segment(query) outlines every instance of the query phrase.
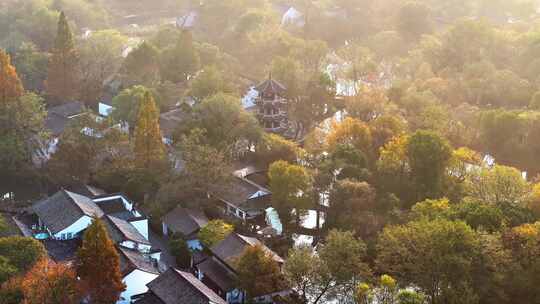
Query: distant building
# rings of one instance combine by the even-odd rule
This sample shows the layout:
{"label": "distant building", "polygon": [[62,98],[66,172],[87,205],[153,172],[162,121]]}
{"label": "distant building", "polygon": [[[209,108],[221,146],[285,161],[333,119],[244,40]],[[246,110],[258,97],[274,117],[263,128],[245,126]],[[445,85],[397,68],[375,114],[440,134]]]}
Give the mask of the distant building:
{"label": "distant building", "polygon": [[282,134],[289,129],[288,112],[288,101],[286,97],[286,87],[274,79],[269,75],[268,79],[259,84],[255,89],[258,93],[258,97],[256,99],[256,104],[258,108],[257,116],[265,131],[269,132]]}

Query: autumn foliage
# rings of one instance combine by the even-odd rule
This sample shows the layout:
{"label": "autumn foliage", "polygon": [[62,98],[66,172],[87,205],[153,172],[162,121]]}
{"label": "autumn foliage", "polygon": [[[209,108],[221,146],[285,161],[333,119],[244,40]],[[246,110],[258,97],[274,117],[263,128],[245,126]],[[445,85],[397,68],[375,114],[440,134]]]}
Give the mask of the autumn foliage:
{"label": "autumn foliage", "polygon": [[4,103],[10,101],[19,97],[22,95],[24,90],[21,82],[17,74],[15,67],[11,64],[10,57],[4,50],[0,49],[0,103]]}
{"label": "autumn foliage", "polygon": [[41,259],[24,277],[21,284],[24,297],[23,303],[28,304],[71,304],[80,303],[81,298],[81,294],[79,285],[75,271],[65,264],[57,264],[48,259]]}
{"label": "autumn foliage", "polygon": [[87,229],[84,234],[82,246],[78,249],[76,263],[77,273],[81,280],[84,292],[88,295],[92,303],[99,304],[106,304],[115,303],[119,298],[121,292],[125,290],[125,286],[122,281],[119,256],[113,242],[109,237],[104,223],[97,218]]}
{"label": "autumn foliage", "polygon": [[150,92],[146,92],[139,107],[135,131],[135,150],[136,162],[139,167],[148,169],[165,158],[165,148],[162,139],[159,123],[159,111],[153,98]]}

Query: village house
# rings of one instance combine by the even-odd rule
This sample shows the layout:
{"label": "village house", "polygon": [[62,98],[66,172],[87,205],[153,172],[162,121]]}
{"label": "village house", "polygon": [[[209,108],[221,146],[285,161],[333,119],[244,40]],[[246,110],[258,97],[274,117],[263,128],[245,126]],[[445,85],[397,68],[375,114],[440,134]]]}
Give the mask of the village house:
{"label": "village house", "polygon": [[237,288],[235,283],[237,280],[237,270],[235,262],[243,253],[248,247],[261,246],[265,252],[281,266],[285,262],[282,258],[256,238],[246,236],[235,233],[231,233],[228,237],[210,248],[211,255],[205,259],[198,262],[195,266],[198,278],[205,284],[226,300],[228,304],[242,303],[246,302],[245,293]]}
{"label": "village house", "polygon": [[155,279],[147,284],[148,288],[148,292],[132,297],[135,299],[133,303],[140,304],[182,304],[186,303],[195,304],[226,304],[225,300],[223,299],[200,281],[191,273],[178,270],[170,267],[168,270],[160,275]]}
{"label": "village house", "polygon": [[163,235],[168,236],[180,237],[185,240],[188,246],[192,250],[201,250],[203,249],[197,235],[201,228],[207,225],[208,221],[209,221],[203,211],[185,208],[178,206],[163,217],[162,223]]}
{"label": "village house", "polygon": [[61,262],[72,260],[78,247],[85,229],[97,218],[102,219],[108,231],[109,235],[116,245],[121,261],[122,280],[126,286],[126,290],[122,293],[120,303],[130,303],[132,295],[143,293],[147,291],[146,284],[156,278],[159,274],[158,262],[161,258],[161,251],[153,247],[149,239],[148,218],[136,208],[135,204],[124,195],[120,193],[112,194],[102,194],[100,189],[85,185],[81,190],[86,190],[84,195],[62,189],[53,195],[34,204],[31,209],[32,210],[30,226],[30,235],[42,241],[52,258]]}
{"label": "village house", "polygon": [[213,193],[213,195],[218,201],[218,205],[224,214],[230,215],[243,221],[254,219],[259,216],[264,216],[264,211],[270,204],[270,198],[271,194],[269,190],[245,178],[235,175],[230,184],[226,189],[217,193]]}

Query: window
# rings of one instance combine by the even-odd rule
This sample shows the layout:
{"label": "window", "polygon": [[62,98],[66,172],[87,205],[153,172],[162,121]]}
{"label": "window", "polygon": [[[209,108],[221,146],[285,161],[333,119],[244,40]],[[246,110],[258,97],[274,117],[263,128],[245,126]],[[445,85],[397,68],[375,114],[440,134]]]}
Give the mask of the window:
{"label": "window", "polygon": [[66,235],[64,234],[66,233],[62,233],[60,237],[61,240],[65,240]]}
{"label": "window", "polygon": [[66,238],[68,239],[72,239],[72,233],[67,233]]}

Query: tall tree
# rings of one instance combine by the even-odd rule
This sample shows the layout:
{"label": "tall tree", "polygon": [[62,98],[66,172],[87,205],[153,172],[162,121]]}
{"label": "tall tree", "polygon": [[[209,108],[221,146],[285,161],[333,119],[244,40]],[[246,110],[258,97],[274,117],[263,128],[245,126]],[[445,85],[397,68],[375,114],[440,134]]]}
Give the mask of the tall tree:
{"label": "tall tree", "polygon": [[40,304],[44,303],[59,304],[77,304],[82,300],[79,285],[75,271],[65,264],[61,263],[56,263],[46,258],[39,261],[24,277],[22,281],[22,288],[24,296],[24,303],[31,304]]}
{"label": "tall tree", "polygon": [[128,55],[124,61],[121,70],[125,76],[127,81],[127,85],[134,85],[139,84],[149,86],[154,85],[159,79],[159,52],[154,46],[147,42],[144,42],[128,54]]}
{"label": "tall tree", "polygon": [[447,175],[446,170],[452,157],[452,149],[447,141],[435,133],[421,130],[413,134],[410,138],[407,145],[407,154],[411,171],[411,176],[416,184],[417,194],[417,200],[422,200],[426,198],[437,198],[441,196],[443,190],[444,180]]}
{"label": "tall tree", "polygon": [[278,263],[259,245],[246,248],[236,262],[236,265],[238,273],[238,279],[239,287],[246,292],[249,298],[268,294],[282,290],[286,288]]}
{"label": "tall tree", "polygon": [[454,222],[442,219],[431,221],[422,220],[417,222],[411,222],[403,226],[393,226],[386,228],[379,238],[377,264],[380,270],[393,276],[405,284],[414,284],[427,294],[431,303],[469,303],[468,301],[475,297],[471,289],[473,270],[480,253],[479,241],[474,231],[463,222],[458,221]]}
{"label": "tall tree", "polygon": [[119,256],[113,242],[109,237],[104,223],[99,219],[95,219],[92,223],[86,230],[84,234],[82,244],[77,252],[76,261],[76,268],[85,292],[92,303],[103,304],[115,303],[119,299],[120,295],[126,288],[122,281]]}
{"label": "tall tree", "polygon": [[4,50],[0,49],[0,103],[5,103],[14,100],[18,98],[22,95],[24,90],[21,82],[17,74],[15,67],[11,63],[10,57]]}
{"label": "tall tree", "polygon": [[315,253],[312,248],[306,247],[295,248],[290,250],[284,266],[284,273],[294,291],[298,293],[301,303],[315,304],[335,301],[341,303],[351,303],[354,296],[354,289],[358,283],[368,281],[371,276],[371,271],[365,262],[366,256],[366,246],[363,241],[355,238],[351,232],[344,232],[336,230],[331,230],[324,245]]}
{"label": "tall tree", "polygon": [[194,75],[198,71],[200,63],[200,58],[193,45],[193,41],[192,34],[188,31],[184,31],[181,35],[177,43],[174,47],[165,50],[161,57],[161,66],[160,70],[162,79],[171,81],[175,83],[184,82],[188,80],[190,76]]}
{"label": "tall tree", "polygon": [[54,99],[53,102],[61,102],[73,100],[79,97],[79,86],[80,82],[79,71],[79,55],[75,47],[73,35],[70,28],[65,14],[62,12],[59,17],[57,34],[54,46],[52,50],[52,55],[49,62],[48,75],[46,82],[47,94]]}
{"label": "tall tree", "polygon": [[146,92],[141,102],[138,112],[137,121],[134,138],[135,142],[135,154],[137,166],[141,168],[149,169],[164,160],[165,160],[165,147],[163,143],[159,123],[159,111],[153,98],[149,92]]}
{"label": "tall tree", "polygon": [[312,178],[306,169],[302,166],[290,164],[285,161],[277,161],[270,165],[268,173],[270,189],[272,192],[272,204],[277,211],[281,220],[285,227],[290,225],[292,212],[294,209],[298,221],[301,212],[307,209],[311,201],[309,196],[311,192]]}
{"label": "tall tree", "polygon": [[[15,236],[17,237],[10,237],[0,238],[0,258],[3,260],[2,263],[12,270],[11,274],[22,274],[29,270],[39,260],[46,257],[47,253],[43,245],[38,241],[32,238],[21,237]],[[4,269],[4,271],[8,269]]]}

